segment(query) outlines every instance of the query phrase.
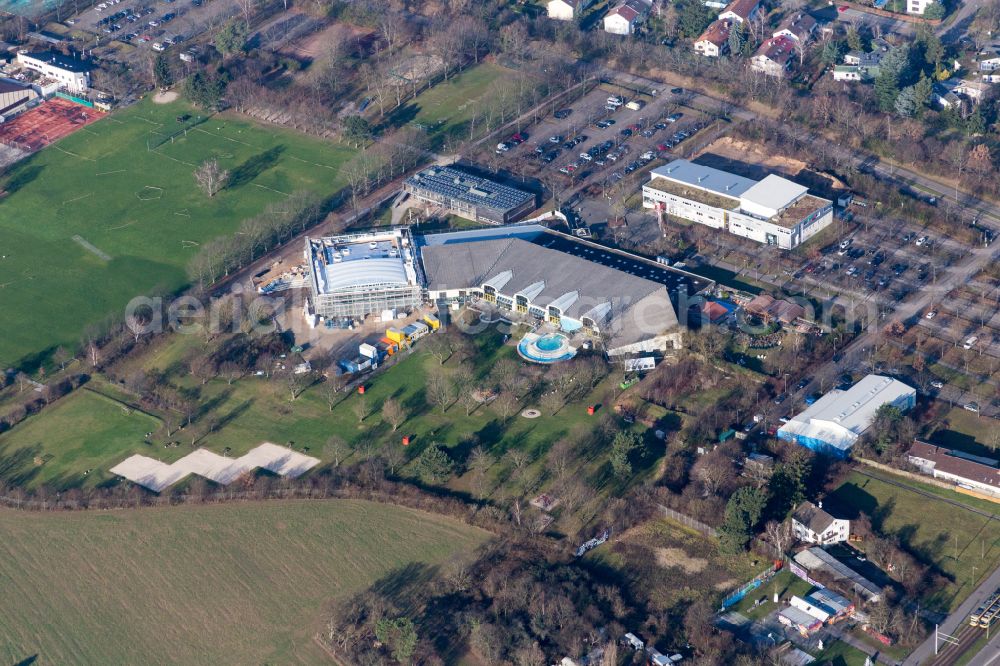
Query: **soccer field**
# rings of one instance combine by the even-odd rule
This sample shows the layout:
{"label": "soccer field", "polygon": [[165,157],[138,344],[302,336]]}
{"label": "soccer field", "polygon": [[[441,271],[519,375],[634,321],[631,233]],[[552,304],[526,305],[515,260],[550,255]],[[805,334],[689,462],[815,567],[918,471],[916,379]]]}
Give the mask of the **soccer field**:
{"label": "soccer field", "polygon": [[[84,128],[18,164],[1,187],[8,193],[0,202],[0,297],[5,312],[0,322],[0,366],[7,367],[25,359],[49,353],[58,345],[76,346],[84,328],[122,310],[132,297],[152,291],[171,292],[187,284],[186,266],[203,242],[236,230],[240,222],[298,189],[329,196],[344,186],[339,167],[355,153],[345,146],[224,115],[196,123],[199,112],[181,101],[159,106],[147,100]],[[196,187],[192,172],[201,162],[212,157],[232,173],[233,185],[210,199]]]}
{"label": "soccer field", "polygon": [[394,573],[437,565],[457,554],[468,555],[489,536],[486,532],[445,517],[389,505],[347,500],[317,500],[178,507],[104,512],[22,513],[0,510],[0,598],[0,663],[14,664],[37,657],[37,664],[261,664],[330,663],[311,637],[322,631],[330,602],[339,601]]}

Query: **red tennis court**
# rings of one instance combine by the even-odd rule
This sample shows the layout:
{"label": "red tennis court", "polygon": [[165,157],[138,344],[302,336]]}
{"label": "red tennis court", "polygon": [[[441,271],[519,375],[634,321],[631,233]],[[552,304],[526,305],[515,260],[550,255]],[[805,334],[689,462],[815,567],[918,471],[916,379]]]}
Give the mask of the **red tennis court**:
{"label": "red tennis court", "polygon": [[99,111],[58,97],[54,97],[35,108],[27,111],[0,125],[0,142],[13,147],[32,152],[40,149],[72,133],[84,126],[97,120],[103,114]]}

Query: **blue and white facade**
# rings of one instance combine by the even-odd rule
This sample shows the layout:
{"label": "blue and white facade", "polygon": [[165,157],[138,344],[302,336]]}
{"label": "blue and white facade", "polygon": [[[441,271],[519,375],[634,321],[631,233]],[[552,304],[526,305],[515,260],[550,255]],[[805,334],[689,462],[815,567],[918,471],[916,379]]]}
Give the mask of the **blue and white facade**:
{"label": "blue and white facade", "polygon": [[795,443],[822,454],[845,458],[857,440],[871,425],[879,408],[885,405],[892,405],[905,411],[913,407],[916,399],[916,390],[900,381],[880,375],[868,375],[849,389],[831,391],[794,417],[776,432],[778,438]]}

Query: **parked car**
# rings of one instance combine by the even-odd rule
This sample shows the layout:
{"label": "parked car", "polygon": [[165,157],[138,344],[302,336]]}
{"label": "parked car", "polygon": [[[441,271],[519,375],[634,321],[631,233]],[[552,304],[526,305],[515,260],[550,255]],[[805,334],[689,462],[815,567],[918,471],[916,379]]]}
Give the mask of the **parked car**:
{"label": "parked car", "polygon": [[561,109],[554,112],[554,117],[558,119],[564,119],[570,116],[573,110],[566,108],[568,109]]}
{"label": "parked car", "polygon": [[552,135],[548,140],[550,143],[557,144],[563,141],[564,137],[560,135]]}
{"label": "parked car", "polygon": [[971,336],[967,339],[966,339],[962,347],[967,350],[971,349],[975,345],[978,340],[978,336]]}
{"label": "parked car", "polygon": [[939,389],[943,389],[944,385],[944,383],[939,380],[935,380],[929,383],[932,388]]}
{"label": "parked car", "polygon": [[915,241],[915,245],[919,247],[924,245],[928,242],[929,238],[925,235],[920,237]]}
{"label": "parked car", "polygon": [[937,315],[937,311],[933,309],[931,309],[925,314],[925,318],[929,320],[935,318]]}
{"label": "parked car", "polygon": [[684,92],[682,87],[677,87],[673,88],[669,91],[673,94],[681,94]]}
{"label": "parked car", "polygon": [[980,410],[980,405],[976,402],[968,402],[963,405],[963,409],[972,412],[979,414]]}

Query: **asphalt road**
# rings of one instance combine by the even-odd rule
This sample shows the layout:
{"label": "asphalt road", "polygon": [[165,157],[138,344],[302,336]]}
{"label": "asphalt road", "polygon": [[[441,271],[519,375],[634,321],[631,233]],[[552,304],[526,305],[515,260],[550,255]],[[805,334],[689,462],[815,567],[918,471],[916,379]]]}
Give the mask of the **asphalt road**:
{"label": "asphalt road", "polygon": [[[992,572],[970,596],[951,614],[939,625],[939,631],[944,634],[955,635],[962,631],[963,636],[969,636],[970,632],[964,628],[968,626],[968,616],[990,595],[1000,587],[1000,567]],[[932,631],[929,638],[912,652],[903,662],[903,666],[915,666],[951,663],[962,653],[955,654],[955,650],[945,650],[946,644],[939,644],[940,655],[935,656],[935,637]],[[984,651],[992,649],[994,655],[1000,655],[1000,643],[994,638]],[[968,663],[975,664],[986,664],[977,658]]]}

